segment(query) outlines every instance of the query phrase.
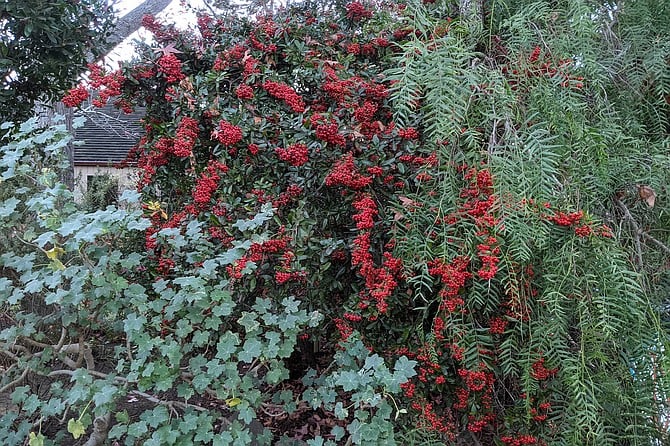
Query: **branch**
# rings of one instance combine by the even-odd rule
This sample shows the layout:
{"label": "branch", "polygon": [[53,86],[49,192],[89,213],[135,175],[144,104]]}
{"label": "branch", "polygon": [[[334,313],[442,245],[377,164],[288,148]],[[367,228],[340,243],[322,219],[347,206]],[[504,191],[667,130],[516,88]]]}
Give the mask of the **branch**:
{"label": "branch", "polygon": [[111,416],[109,412],[101,416],[96,417],[93,422],[93,431],[84,446],[102,446],[107,438],[110,425]]}
{"label": "branch", "polygon": [[641,236],[647,240],[648,240],[656,245],[668,254],[670,254],[670,247],[669,247],[657,239],[645,232],[641,232]]}
{"label": "branch", "polygon": [[110,49],[116,46],[141,27],[141,23],[143,15],[156,15],[166,8],[170,4],[172,0],[146,0],[138,6],[119,19],[112,34],[107,40],[108,46]]}
{"label": "branch", "polygon": [[8,391],[12,389],[23,381],[27,375],[30,369],[26,367],[20,377],[0,388],[0,394]]}
{"label": "branch", "polygon": [[639,226],[626,206],[620,199],[614,197],[614,202],[620,209],[622,211],[632,230],[634,235],[634,240],[636,252],[636,263],[640,268],[643,266],[642,251],[642,247],[640,239],[642,232]]}
{"label": "branch", "polygon": [[[192,408],[199,411],[207,411],[208,409],[197,405],[175,401],[170,401],[162,400],[150,394],[135,390],[131,390],[127,393],[136,395],[146,399],[151,402],[162,405],[165,405],[171,408],[176,407],[181,409]],[[46,376],[53,377],[63,375],[70,376],[74,375],[75,371],[62,369],[64,370],[56,370],[51,372]],[[108,374],[91,370],[86,371],[91,375],[103,379],[109,378]],[[132,382],[123,377],[115,376],[114,381],[125,384],[131,384]]]}
{"label": "branch", "polygon": [[667,254],[670,254],[670,247],[641,229],[625,204],[619,199],[615,197],[614,202],[620,208],[634,233],[637,254],[640,267],[642,264],[642,251],[640,237],[651,242]]}

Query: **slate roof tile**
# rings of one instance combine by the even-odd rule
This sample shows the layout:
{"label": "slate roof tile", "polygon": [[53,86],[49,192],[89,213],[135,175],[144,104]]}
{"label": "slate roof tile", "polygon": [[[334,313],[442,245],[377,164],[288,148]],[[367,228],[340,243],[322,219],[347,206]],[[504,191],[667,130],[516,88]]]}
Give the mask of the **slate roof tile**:
{"label": "slate roof tile", "polygon": [[110,105],[100,109],[94,109],[85,113],[87,120],[83,127],[76,129],[75,134],[75,141],[79,141],[74,149],[74,165],[85,166],[110,166],[125,160],[130,149],[137,143],[144,132],[140,120],[145,116],[145,109],[138,107],[134,113],[126,114]]}

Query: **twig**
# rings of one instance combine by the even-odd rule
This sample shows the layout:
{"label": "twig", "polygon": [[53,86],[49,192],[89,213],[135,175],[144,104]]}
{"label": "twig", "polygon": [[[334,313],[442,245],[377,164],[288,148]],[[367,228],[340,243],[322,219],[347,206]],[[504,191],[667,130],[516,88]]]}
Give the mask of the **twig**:
{"label": "twig", "polygon": [[641,244],[639,238],[641,237],[654,244],[666,253],[670,255],[670,247],[641,229],[633,217],[626,205],[622,201],[615,197],[614,201],[624,214],[635,234],[636,240],[636,249],[638,249],[638,255],[641,263]]}
{"label": "twig", "polygon": [[642,247],[640,239],[642,232],[639,226],[633,217],[629,210],[623,202],[617,198],[614,198],[615,204],[620,208],[628,222],[633,232],[634,236],[634,240],[636,252],[636,263],[641,269],[643,265],[642,252]]}
{"label": "twig", "polygon": [[470,436],[474,443],[473,444],[477,446],[482,446],[481,442],[479,441],[472,431],[468,431]]}
{"label": "twig", "polygon": [[[281,405],[266,403],[262,403],[259,408],[262,412],[271,417],[276,418],[274,417],[279,417],[287,414],[286,409],[285,411]],[[267,409],[270,408],[277,410],[276,412],[272,412]]]}
{"label": "twig", "polygon": [[34,347],[44,349],[53,347],[52,346],[52,345],[39,342],[32,339],[28,337],[21,337],[20,339],[24,342]]}
{"label": "twig", "polygon": [[20,358],[14,354],[3,348],[1,350],[0,348],[0,353],[2,353],[9,357],[11,359],[16,362],[20,362]]}
{"label": "twig", "polygon": [[128,335],[126,335],[126,346],[127,356],[130,362],[132,363],[133,361],[133,359],[130,339]]}
{"label": "twig", "polygon": [[0,393],[3,393],[7,391],[20,384],[24,380],[28,373],[30,369],[26,367],[20,377],[0,388]]}
{"label": "twig", "polygon": [[670,254],[670,247],[669,247],[657,239],[645,232],[641,232],[640,235],[647,240],[655,244],[661,249],[667,253]]}

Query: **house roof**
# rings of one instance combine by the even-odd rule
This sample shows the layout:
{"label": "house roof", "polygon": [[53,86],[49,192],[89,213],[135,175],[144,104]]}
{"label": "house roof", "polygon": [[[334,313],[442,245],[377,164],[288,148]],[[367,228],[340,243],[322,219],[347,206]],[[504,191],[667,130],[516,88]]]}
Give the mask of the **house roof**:
{"label": "house roof", "polygon": [[140,120],[145,116],[145,109],[138,107],[132,114],[127,114],[109,104],[102,108],[89,108],[81,114],[87,118],[86,123],[75,131],[74,165],[107,166],[116,164],[125,160],[130,149],[137,143],[144,132]]}

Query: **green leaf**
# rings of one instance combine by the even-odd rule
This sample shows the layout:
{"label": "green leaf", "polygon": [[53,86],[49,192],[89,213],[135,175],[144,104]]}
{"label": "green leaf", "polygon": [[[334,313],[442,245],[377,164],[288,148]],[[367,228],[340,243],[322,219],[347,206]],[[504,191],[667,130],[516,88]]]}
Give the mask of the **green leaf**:
{"label": "green leaf", "polygon": [[379,369],[383,367],[385,368],[384,360],[379,355],[375,354],[374,355],[367,357],[365,361],[364,367],[365,369],[369,369],[377,371]]}
{"label": "green leaf", "polygon": [[72,417],[68,422],[67,427],[67,431],[72,434],[72,435],[75,440],[81,437],[85,432],[85,428],[83,424],[80,420],[76,420]]}
{"label": "green leaf", "polygon": [[37,434],[33,433],[35,432],[30,432],[29,437],[29,443],[28,441],[29,446],[44,446],[45,437],[41,433]]}
{"label": "green leaf", "polygon": [[417,364],[417,362],[413,360],[409,360],[406,356],[401,356],[396,362],[394,366],[394,370],[401,378],[405,378],[400,383],[406,382],[410,378],[416,375],[416,371],[414,369]]}
{"label": "green leaf", "polygon": [[7,217],[11,215],[15,211],[16,207],[21,201],[15,198],[16,197],[11,197],[3,202],[0,206],[0,217]]}
{"label": "green leaf", "polygon": [[128,230],[132,230],[143,231],[150,227],[152,225],[151,224],[150,220],[143,218],[135,220],[129,220],[126,226]]}
{"label": "green leaf", "polygon": [[254,313],[243,311],[241,317],[236,321],[241,325],[242,325],[247,333],[252,332],[256,330],[260,327],[260,324],[256,318],[256,313]]}
{"label": "green leaf", "polygon": [[266,221],[271,219],[274,214],[274,210],[272,207],[272,203],[269,202],[262,205],[261,212],[255,215],[252,219],[248,220],[237,220],[232,226],[238,229],[243,232],[253,230],[261,226]]}
{"label": "green leaf", "polygon": [[112,401],[118,389],[116,386],[110,384],[106,384],[102,389],[94,394],[93,400],[97,408],[98,407],[102,406]]}
{"label": "green leaf", "polygon": [[334,437],[335,441],[339,441],[343,438],[346,433],[345,429],[343,427],[339,426],[336,425],[331,431],[331,433]]}
{"label": "green leaf", "polygon": [[288,296],[290,297],[287,297],[282,300],[282,305],[287,309],[285,310],[289,313],[294,313],[298,312],[299,308],[300,302],[296,300],[293,296]]}
{"label": "green leaf", "polygon": [[344,391],[352,391],[358,388],[361,382],[359,373],[354,371],[348,370],[343,370],[339,375],[335,381],[336,385],[342,386]]}
{"label": "green leaf", "polygon": [[237,352],[237,347],[240,341],[238,335],[229,331],[227,331],[220,339],[216,346],[217,350],[216,357],[225,361],[229,359],[233,354]]}
{"label": "green leaf", "polygon": [[262,349],[262,345],[260,341],[256,338],[252,338],[246,340],[242,348],[242,351],[238,354],[238,358],[242,361],[247,363],[251,363],[254,359],[260,357]]}
{"label": "green leaf", "polygon": [[157,405],[153,410],[144,412],[141,417],[149,426],[155,429],[161,425],[169,420],[170,416],[167,409],[164,405]]}
{"label": "green leaf", "polygon": [[334,409],[334,414],[338,419],[342,420],[346,418],[347,418],[349,413],[347,409],[343,407],[343,403],[341,402],[337,402]]}
{"label": "green leaf", "polygon": [[147,322],[146,317],[142,316],[138,316],[134,313],[129,313],[124,321],[124,330],[128,335],[134,332],[138,332],[142,330],[145,323]]}

